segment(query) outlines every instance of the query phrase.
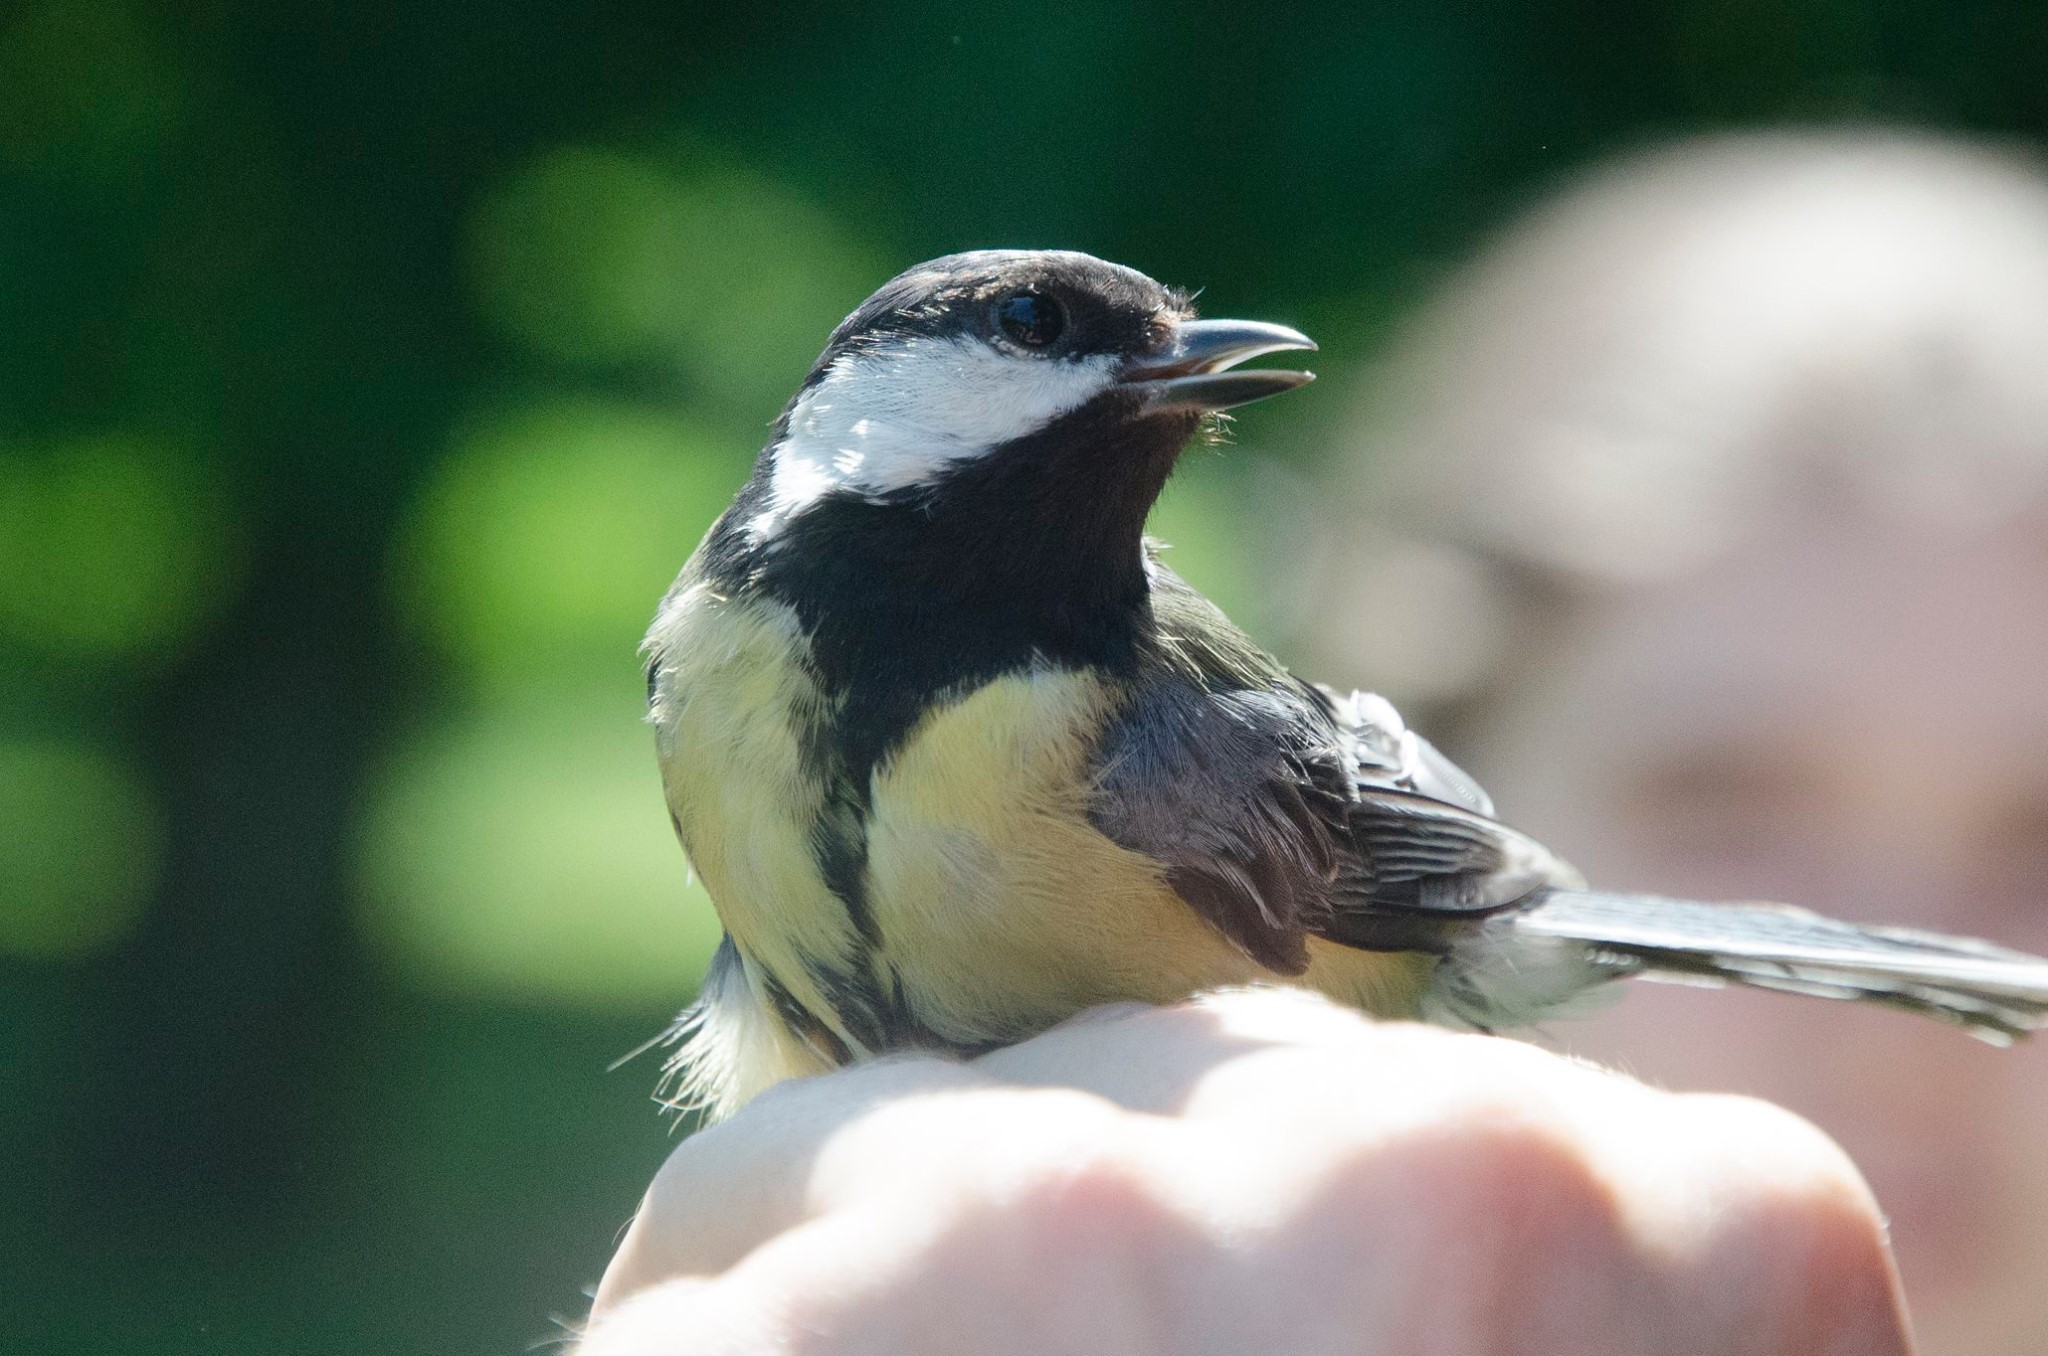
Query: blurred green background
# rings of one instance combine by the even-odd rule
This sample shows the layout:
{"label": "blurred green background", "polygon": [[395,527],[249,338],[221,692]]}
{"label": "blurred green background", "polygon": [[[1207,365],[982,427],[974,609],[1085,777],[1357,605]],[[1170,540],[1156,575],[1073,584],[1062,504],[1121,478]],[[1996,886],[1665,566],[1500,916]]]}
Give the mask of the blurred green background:
{"label": "blurred green background", "polygon": [[1697,128],[1858,119],[2038,138],[2048,130],[2048,7],[2010,3],[1687,0],[1646,10],[1583,2],[1354,7],[1346,17],[1223,3],[789,6],[490,4],[303,6],[22,0],[0,5],[0,1241],[0,1333],[11,1352],[515,1352],[560,1335],[672,1136],[651,1101],[653,1059],[606,1071],[689,998],[716,927],[665,825],[633,648],[658,595],[727,497],[832,323],[897,268],[952,249],[1005,244],[1081,247],[1197,287],[1211,312],[1288,320],[1315,333],[1338,390],[1260,410],[1228,456],[1195,458],[1160,512],[1179,566],[1260,632],[1276,630],[1246,483],[1308,461],[1341,411],[1343,372],[1488,229],[1592,158]]}

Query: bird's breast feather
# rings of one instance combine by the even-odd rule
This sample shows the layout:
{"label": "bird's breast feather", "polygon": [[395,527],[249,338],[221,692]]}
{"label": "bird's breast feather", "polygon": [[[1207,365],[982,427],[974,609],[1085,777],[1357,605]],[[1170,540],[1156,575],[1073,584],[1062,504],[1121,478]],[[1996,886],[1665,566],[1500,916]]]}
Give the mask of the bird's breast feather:
{"label": "bird's breast feather", "polygon": [[702,582],[681,587],[665,602],[649,636],[653,720],[668,803],[684,846],[734,939],[812,1012],[824,1017],[834,1010],[811,977],[822,970],[845,970],[854,964],[859,940],[844,905],[823,880],[812,847],[812,831],[825,809],[826,785],[805,749],[829,714],[830,702],[808,667],[803,631],[792,608],[769,600],[729,597]]}

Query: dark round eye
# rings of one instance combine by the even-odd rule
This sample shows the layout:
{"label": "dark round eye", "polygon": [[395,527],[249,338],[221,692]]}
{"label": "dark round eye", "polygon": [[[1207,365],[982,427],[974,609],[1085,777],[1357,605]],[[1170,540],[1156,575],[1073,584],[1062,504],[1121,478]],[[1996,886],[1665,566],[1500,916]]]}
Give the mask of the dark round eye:
{"label": "dark round eye", "polygon": [[1055,342],[1066,328],[1066,314],[1058,301],[1042,293],[1026,291],[1011,295],[998,303],[996,309],[997,322],[1008,337],[1020,345],[1033,348],[1042,348]]}

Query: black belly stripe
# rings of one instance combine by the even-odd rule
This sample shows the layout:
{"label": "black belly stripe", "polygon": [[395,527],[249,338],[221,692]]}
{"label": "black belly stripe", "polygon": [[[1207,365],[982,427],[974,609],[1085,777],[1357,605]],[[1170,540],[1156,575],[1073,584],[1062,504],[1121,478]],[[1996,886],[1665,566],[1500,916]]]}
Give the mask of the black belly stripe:
{"label": "black belly stripe", "polygon": [[852,1039],[871,1052],[881,1052],[895,1049],[929,1047],[941,1044],[913,1017],[895,970],[870,951],[861,956],[862,969],[851,973],[818,963],[807,963],[807,974]]}
{"label": "black belly stripe", "polygon": [[862,746],[845,739],[844,721],[835,714],[793,713],[795,720],[811,715],[799,732],[799,755],[805,775],[822,788],[819,806],[806,835],[820,880],[844,908],[855,935],[854,953],[843,966],[815,957],[804,958],[806,975],[831,1009],[831,1015],[854,1042],[874,1052],[932,1043],[913,1018],[899,979],[882,957],[883,938],[868,897],[867,864],[873,759]]}
{"label": "black belly stripe", "polygon": [[957,468],[940,485],[922,484],[876,500],[834,493],[784,521],[770,542],[758,541],[746,528],[770,494],[768,478],[758,473],[700,551],[705,577],[731,595],[754,594],[792,607],[809,646],[804,660],[827,703],[792,712],[805,777],[823,792],[806,837],[820,880],[843,907],[857,944],[846,963],[805,962],[839,1029],[867,1048],[952,1047],[921,1026],[890,959],[868,890],[871,780],[933,707],[961,698],[1000,676],[1047,664],[1119,675],[1135,673],[1152,620],[1141,536],[1144,513],[1194,427],[1195,418],[1130,420],[1127,406],[1113,401],[1080,412]]}
{"label": "black belly stripe", "polygon": [[770,973],[763,968],[762,972],[767,995],[779,1018],[818,1055],[837,1067],[851,1062],[852,1054],[844,1042],[831,1028],[808,1010]]}
{"label": "black belly stripe", "polygon": [[[826,709],[793,709],[787,714],[796,731],[801,774],[821,789],[819,806],[805,836],[822,883],[841,903],[864,950],[879,949],[881,936],[866,896],[867,822],[870,808],[869,769],[864,759],[852,759],[841,735],[846,701],[843,697]],[[812,652],[801,657],[819,690],[833,691],[826,674],[818,671],[814,638]]]}
{"label": "black belly stripe", "polygon": [[866,894],[867,826],[870,810],[869,780],[864,769],[849,768],[839,750],[833,723],[820,720],[805,732],[800,745],[804,771],[823,788],[819,809],[807,835],[816,867],[826,887],[841,901],[857,936],[868,949],[878,948],[882,939]]}

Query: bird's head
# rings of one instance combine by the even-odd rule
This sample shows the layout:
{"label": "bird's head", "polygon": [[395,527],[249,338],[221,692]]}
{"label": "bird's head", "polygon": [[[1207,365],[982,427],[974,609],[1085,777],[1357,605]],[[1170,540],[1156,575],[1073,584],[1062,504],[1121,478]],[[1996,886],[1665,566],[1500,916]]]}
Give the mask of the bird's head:
{"label": "bird's head", "polygon": [[1248,359],[1271,352],[1316,347],[1306,336],[1278,324],[1196,318],[1189,297],[1128,268],[1076,252],[991,250],[951,255],[914,267],[886,283],[841,324],[777,424],[738,522],[755,548],[773,551],[840,518],[842,528],[879,511],[901,523],[896,544],[920,522],[951,526],[987,550],[1027,556],[1051,549],[1137,551],[1143,520],[1183,448],[1205,417],[1309,382],[1306,371],[1232,370]]}

